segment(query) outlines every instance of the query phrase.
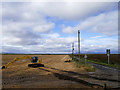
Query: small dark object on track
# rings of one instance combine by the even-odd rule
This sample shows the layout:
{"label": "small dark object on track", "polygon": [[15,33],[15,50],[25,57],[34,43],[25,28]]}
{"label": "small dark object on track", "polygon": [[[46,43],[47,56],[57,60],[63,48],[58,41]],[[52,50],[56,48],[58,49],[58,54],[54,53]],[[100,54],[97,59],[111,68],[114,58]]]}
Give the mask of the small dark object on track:
{"label": "small dark object on track", "polygon": [[40,67],[44,67],[44,64],[28,64],[28,67],[34,67],[35,68]]}
{"label": "small dark object on track", "polygon": [[66,60],[68,61],[63,61],[66,62],[71,62],[71,60]]}
{"label": "small dark object on track", "polygon": [[3,65],[1,69],[5,69],[5,65],[4,67]]}

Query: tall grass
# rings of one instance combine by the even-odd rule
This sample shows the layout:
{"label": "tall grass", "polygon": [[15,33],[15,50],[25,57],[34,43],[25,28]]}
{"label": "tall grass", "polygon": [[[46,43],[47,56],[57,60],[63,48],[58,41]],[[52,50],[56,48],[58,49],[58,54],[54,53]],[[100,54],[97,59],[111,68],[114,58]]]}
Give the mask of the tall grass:
{"label": "tall grass", "polygon": [[[76,67],[84,69],[86,71],[91,72],[95,72],[95,69],[91,64],[87,63],[85,65],[85,61],[84,58],[81,58],[80,61],[80,63],[78,59],[74,58],[72,61],[75,63]],[[71,57],[72,59],[72,55],[68,55]]]}

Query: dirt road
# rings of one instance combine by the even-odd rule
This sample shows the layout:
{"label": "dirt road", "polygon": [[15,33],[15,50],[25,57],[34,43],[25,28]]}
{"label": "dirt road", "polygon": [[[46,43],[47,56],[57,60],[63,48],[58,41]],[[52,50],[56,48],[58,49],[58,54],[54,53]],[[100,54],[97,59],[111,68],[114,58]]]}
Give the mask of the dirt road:
{"label": "dirt road", "polygon": [[[28,63],[29,65],[30,61],[25,61],[17,62],[12,65],[6,69],[3,69],[2,72],[3,75],[2,80],[3,88],[101,88],[103,87],[99,84],[103,84],[102,80],[101,80],[98,78],[92,77],[94,76],[89,76],[87,72],[81,69],[83,68],[77,68],[73,62],[67,63],[69,62],[64,62],[67,60],[71,60],[71,58],[67,55],[29,55],[32,56],[38,56],[39,59],[42,59],[43,63],[45,66],[46,67],[32,68],[28,67]],[[16,57],[21,57],[25,55],[3,55],[3,65],[6,64],[10,61]],[[115,83],[118,83],[116,80]],[[95,82],[97,83],[94,83]]]}
{"label": "dirt road", "polygon": [[[68,80],[61,79],[56,76],[55,72],[59,73],[59,71],[60,70],[71,71],[78,71],[79,69],[75,67],[73,63],[66,63],[63,61],[70,59],[72,59],[68,56],[64,55],[38,55],[38,59],[39,58],[42,58],[43,63],[45,66],[46,67],[35,68],[31,68],[27,66],[30,61],[25,61],[17,62],[12,65],[6,69],[2,70],[2,82],[3,88],[91,88],[88,86],[83,84]],[[21,57],[24,55],[3,55],[3,65],[6,64],[14,58],[17,57]],[[49,71],[46,69],[50,69],[51,67],[51,70]],[[33,56],[37,56],[37,55],[30,55]],[[56,69],[60,69],[58,70],[54,70]]]}

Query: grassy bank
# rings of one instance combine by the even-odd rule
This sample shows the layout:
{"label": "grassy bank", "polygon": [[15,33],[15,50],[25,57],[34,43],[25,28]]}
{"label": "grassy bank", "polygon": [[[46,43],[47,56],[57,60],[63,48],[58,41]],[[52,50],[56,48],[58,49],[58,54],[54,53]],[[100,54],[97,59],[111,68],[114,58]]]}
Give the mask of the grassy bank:
{"label": "grassy bank", "polygon": [[[71,61],[74,62],[76,66],[76,67],[80,68],[85,71],[91,72],[95,72],[95,69],[91,64],[87,63],[85,64],[83,57],[80,62],[79,64],[79,60],[75,58],[73,58],[75,59]],[[68,55],[71,57],[72,59],[72,55]]]}

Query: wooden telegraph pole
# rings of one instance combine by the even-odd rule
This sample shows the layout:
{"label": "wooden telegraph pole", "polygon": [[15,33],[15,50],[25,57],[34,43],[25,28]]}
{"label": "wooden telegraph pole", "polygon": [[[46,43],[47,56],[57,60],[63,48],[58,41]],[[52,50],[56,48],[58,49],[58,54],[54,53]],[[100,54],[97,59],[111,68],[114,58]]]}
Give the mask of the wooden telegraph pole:
{"label": "wooden telegraph pole", "polygon": [[78,50],[79,54],[79,64],[80,62],[80,30],[78,30],[78,48],[79,52]]}

